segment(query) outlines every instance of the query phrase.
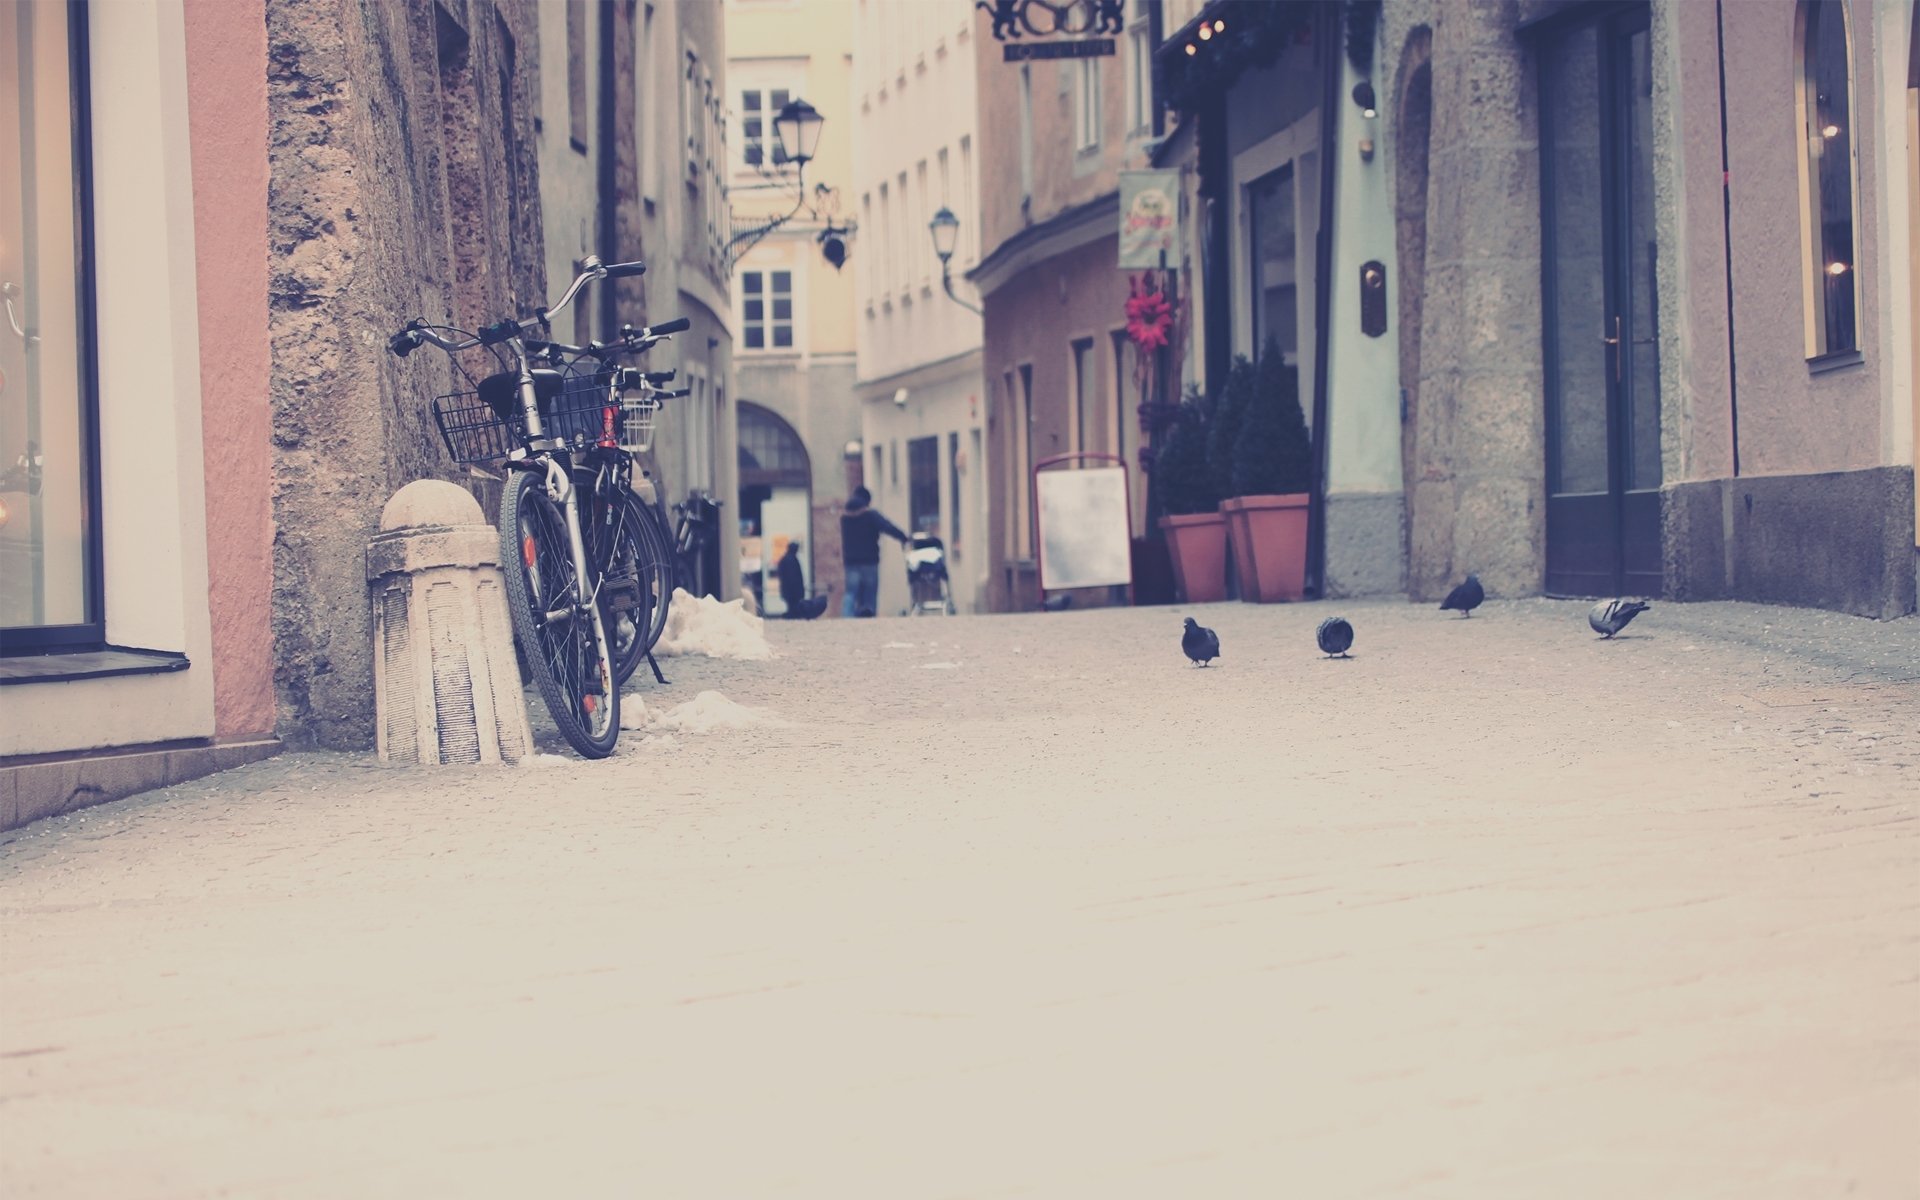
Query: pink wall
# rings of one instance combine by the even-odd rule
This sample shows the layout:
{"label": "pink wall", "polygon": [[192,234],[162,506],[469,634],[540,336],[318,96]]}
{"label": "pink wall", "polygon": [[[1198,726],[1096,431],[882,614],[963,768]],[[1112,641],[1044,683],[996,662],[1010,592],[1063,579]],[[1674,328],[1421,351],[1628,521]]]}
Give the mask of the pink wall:
{"label": "pink wall", "polygon": [[269,618],[274,534],[271,505],[267,256],[267,45],[264,0],[185,0],[185,14],[195,216],[209,572],[217,737],[229,738],[273,732],[276,718]]}
{"label": "pink wall", "polygon": [[[1805,355],[1801,207],[1796,181],[1802,147],[1795,119],[1795,4],[1785,0],[1724,5],[1727,72],[1727,117],[1732,199],[1739,433],[1741,473],[1762,475],[1871,468],[1884,462],[1881,432],[1884,381],[1880,324],[1885,304],[1877,226],[1885,218],[1873,130],[1879,125],[1872,0],[1852,0],[1848,5],[1853,39],[1852,123],[1857,137],[1859,217],[1854,258],[1860,274],[1859,341],[1866,362],[1820,375],[1810,375]],[[1711,5],[1702,5],[1694,37],[1712,36]],[[1696,289],[1724,289],[1724,275],[1693,280]],[[1707,173],[1717,175],[1718,154],[1713,155]]]}

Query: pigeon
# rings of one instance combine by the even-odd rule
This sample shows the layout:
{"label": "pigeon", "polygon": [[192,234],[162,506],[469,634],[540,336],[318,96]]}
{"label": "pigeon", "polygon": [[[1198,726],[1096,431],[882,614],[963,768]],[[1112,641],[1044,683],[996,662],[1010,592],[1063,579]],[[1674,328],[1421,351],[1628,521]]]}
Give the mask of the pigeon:
{"label": "pigeon", "polygon": [[1189,659],[1204,666],[1220,655],[1220,647],[1217,635],[1213,630],[1199,625],[1194,618],[1187,617],[1180,647]]}
{"label": "pigeon", "polygon": [[818,595],[801,600],[793,613],[794,619],[807,620],[815,620],[824,613],[829,603],[829,598],[825,595]]}
{"label": "pigeon", "polygon": [[1596,604],[1588,614],[1589,625],[1596,632],[1609,639],[1620,632],[1640,613],[1649,610],[1650,605],[1645,602],[1614,599]]}
{"label": "pigeon", "polygon": [[1072,593],[1062,593],[1045,599],[1042,604],[1043,611],[1054,612],[1063,611],[1071,607],[1073,600]]}
{"label": "pigeon", "polygon": [[1464,617],[1470,617],[1472,610],[1480,605],[1485,599],[1485,593],[1476,575],[1469,574],[1464,582],[1451,590],[1439,607],[1443,610],[1459,610]]}
{"label": "pigeon", "polygon": [[1348,657],[1347,652],[1353,643],[1355,633],[1350,623],[1342,617],[1334,616],[1323,621],[1316,630],[1316,639],[1319,649],[1328,656]]}

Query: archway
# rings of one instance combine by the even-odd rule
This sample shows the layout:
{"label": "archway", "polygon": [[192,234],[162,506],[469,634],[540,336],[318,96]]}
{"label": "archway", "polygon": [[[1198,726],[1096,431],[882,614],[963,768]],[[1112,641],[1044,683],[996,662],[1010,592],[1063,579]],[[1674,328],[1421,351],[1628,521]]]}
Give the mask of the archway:
{"label": "archway", "polygon": [[810,456],[793,426],[770,409],[744,400],[738,403],[738,518],[741,522],[741,586],[753,592],[763,612],[777,617],[786,611],[779,597],[775,569],[789,542],[801,542],[800,555],[804,575],[811,591],[813,580],[811,533],[812,512]]}

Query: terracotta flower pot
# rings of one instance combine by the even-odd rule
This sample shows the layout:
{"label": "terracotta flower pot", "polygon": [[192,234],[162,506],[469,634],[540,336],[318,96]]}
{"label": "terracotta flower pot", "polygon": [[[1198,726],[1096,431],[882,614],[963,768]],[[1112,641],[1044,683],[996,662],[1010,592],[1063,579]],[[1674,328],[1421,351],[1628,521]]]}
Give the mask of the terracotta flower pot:
{"label": "terracotta flower pot", "polygon": [[1255,572],[1250,532],[1243,498],[1229,498],[1221,502],[1219,509],[1227,523],[1233,570],[1233,589],[1240,598],[1251,601],[1255,599]]}
{"label": "terracotta flower pot", "polygon": [[1265,603],[1300,600],[1303,596],[1308,522],[1308,493],[1238,497],[1222,504],[1235,506],[1233,512],[1236,564],[1241,567],[1240,593],[1243,600]]}
{"label": "terracotta flower pot", "polygon": [[1225,566],[1227,547],[1227,530],[1225,518],[1218,513],[1161,517],[1158,525],[1166,534],[1174,578],[1180,595],[1189,604],[1218,602],[1226,599]]}

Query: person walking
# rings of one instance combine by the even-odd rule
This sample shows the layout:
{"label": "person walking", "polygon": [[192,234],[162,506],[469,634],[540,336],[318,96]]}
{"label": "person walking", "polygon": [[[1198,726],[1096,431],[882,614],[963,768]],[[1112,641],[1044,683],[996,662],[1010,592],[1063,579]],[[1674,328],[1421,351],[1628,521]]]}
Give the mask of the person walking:
{"label": "person walking", "polygon": [[841,519],[842,540],[847,590],[843,603],[843,615],[849,617],[872,617],[876,614],[879,579],[879,538],[883,533],[905,545],[908,536],[871,506],[871,493],[862,485],[853,490]]}

